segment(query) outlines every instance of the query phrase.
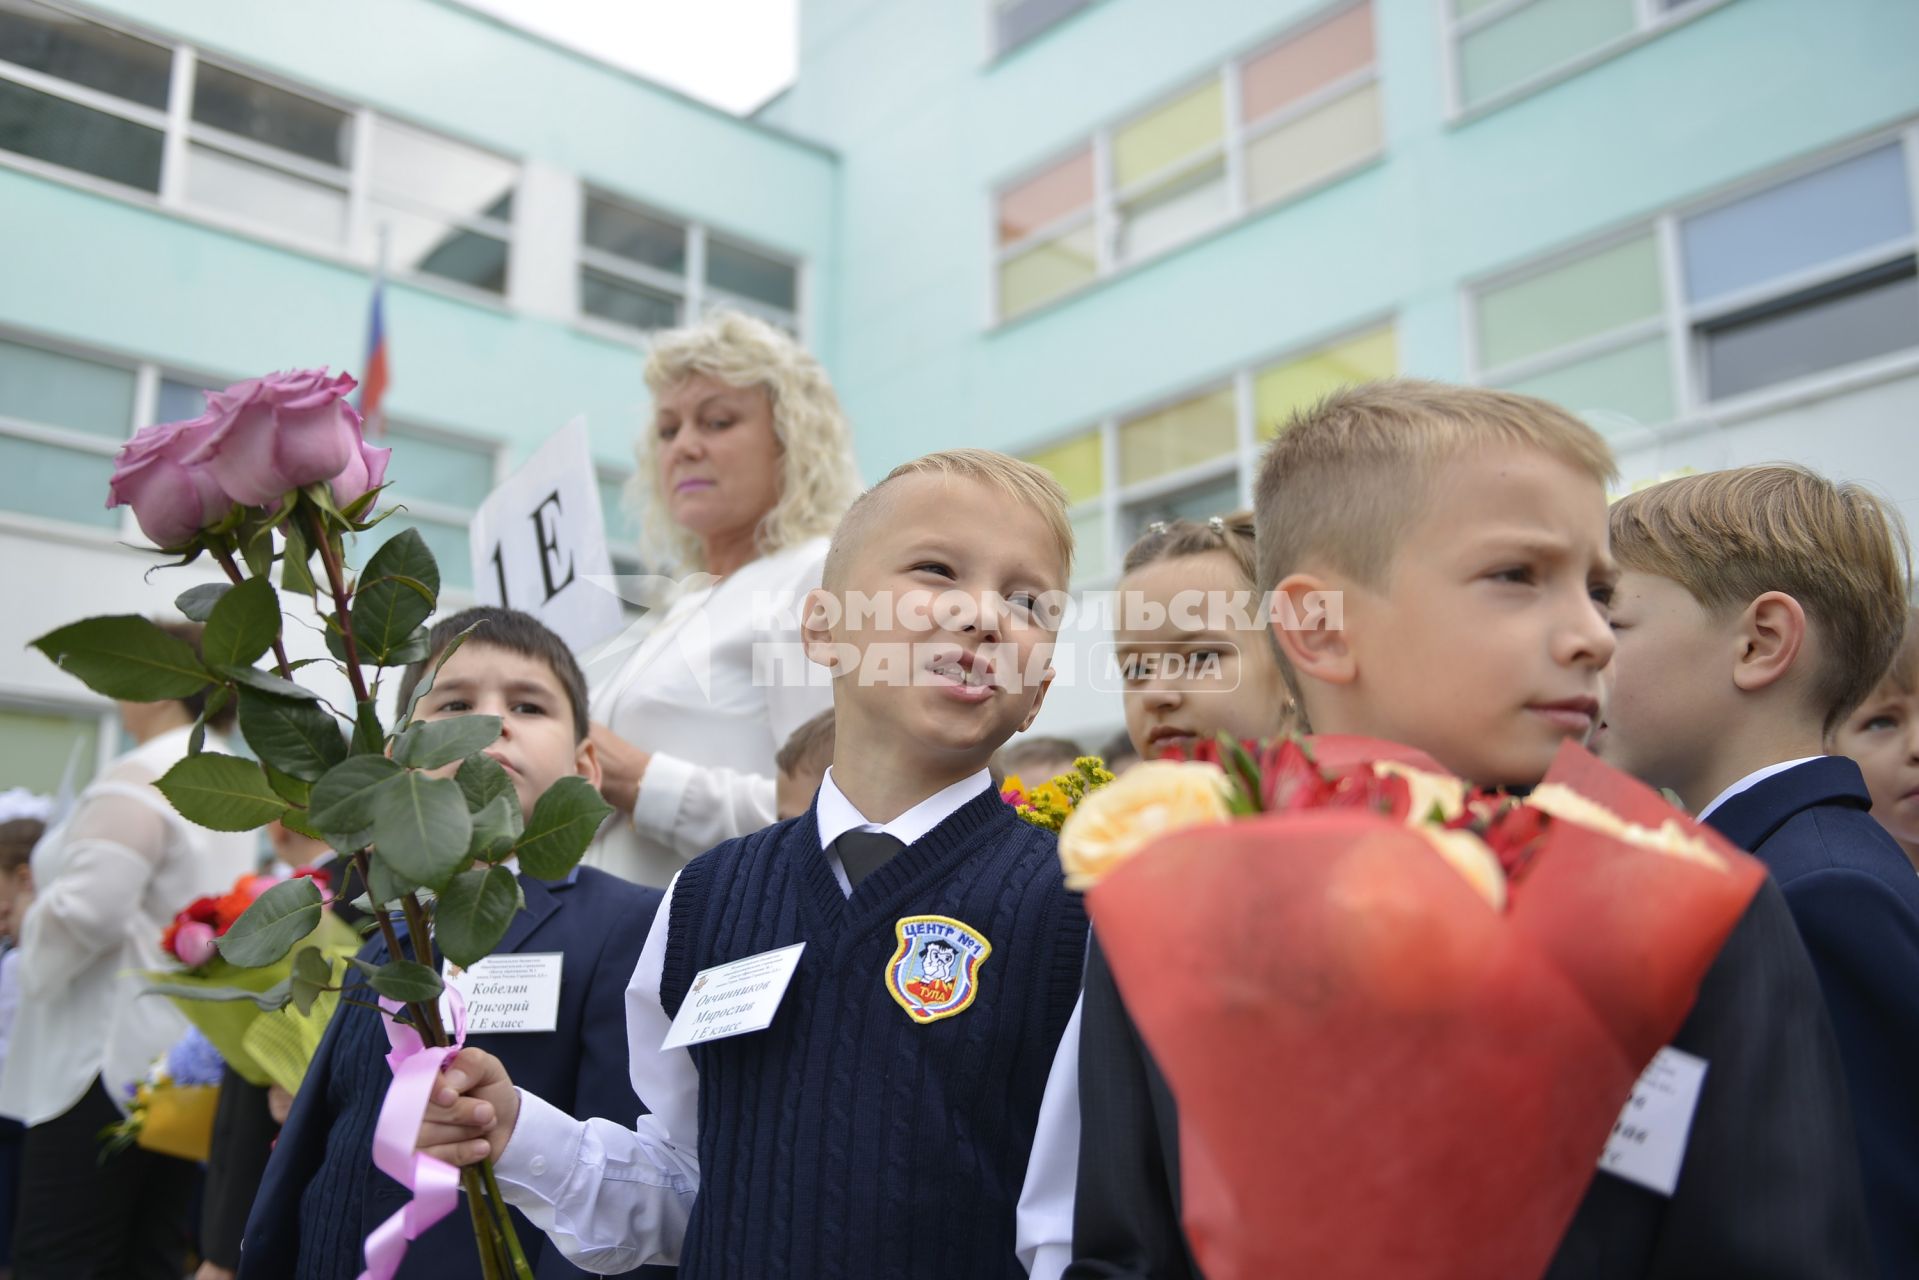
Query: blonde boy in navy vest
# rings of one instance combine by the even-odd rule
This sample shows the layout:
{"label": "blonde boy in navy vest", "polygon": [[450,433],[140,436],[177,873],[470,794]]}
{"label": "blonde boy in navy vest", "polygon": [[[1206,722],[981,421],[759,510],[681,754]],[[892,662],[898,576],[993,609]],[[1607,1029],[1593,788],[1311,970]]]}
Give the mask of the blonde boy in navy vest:
{"label": "blonde boy in navy vest", "polygon": [[[805,625],[809,657],[836,670],[834,760],[808,813],[708,851],[679,873],[642,954],[627,1000],[635,1090],[654,1113],[634,1128],[574,1120],[515,1090],[495,1059],[469,1052],[456,1062],[421,1131],[421,1149],[464,1164],[493,1153],[505,1194],[580,1264],[613,1271],[644,1261],[678,1261],[685,1280],[919,1276],[1020,1277],[1012,1226],[1048,1067],[1077,993],[1086,929],[1080,905],[1062,886],[1052,835],[1019,820],[991,786],[988,759],[1040,709],[1054,639],[1047,613],[1068,582],[1073,544],[1062,491],[1044,472],[1000,454],[962,449],[905,463],[856,503],[840,526]],[[662,1052],[672,1018],[705,969],[802,942],[806,945],[767,1029]]]}

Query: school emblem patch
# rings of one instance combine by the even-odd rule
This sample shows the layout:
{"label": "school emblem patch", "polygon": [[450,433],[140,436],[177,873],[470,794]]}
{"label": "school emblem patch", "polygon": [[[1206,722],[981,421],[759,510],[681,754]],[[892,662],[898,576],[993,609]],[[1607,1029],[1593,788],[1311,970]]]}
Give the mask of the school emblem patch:
{"label": "school emblem patch", "polygon": [[886,989],[915,1022],[925,1023],[952,1016],[968,1008],[977,994],[980,968],[990,955],[993,947],[980,933],[957,919],[936,915],[919,915],[902,918],[896,922],[898,946],[886,969]]}

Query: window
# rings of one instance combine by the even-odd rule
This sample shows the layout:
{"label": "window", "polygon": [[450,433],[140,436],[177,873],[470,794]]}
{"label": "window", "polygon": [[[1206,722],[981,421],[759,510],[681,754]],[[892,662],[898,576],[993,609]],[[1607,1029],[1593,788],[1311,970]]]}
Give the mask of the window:
{"label": "window", "polygon": [[610,195],[589,191],[586,197],[581,230],[580,307],[582,314],[643,331],[675,326],[714,309],[727,308],[753,313],[792,333],[798,332],[798,267],[793,262],[715,233],[650,211]]}
{"label": "window", "polygon": [[26,0],[0,7],[0,149],[149,193],[159,192],[173,50]]}
{"label": "window", "polygon": [[393,485],[382,493],[380,506],[397,505],[406,508],[363,535],[369,543],[362,556],[406,528],[416,529],[437,560],[443,585],[460,590],[472,590],[472,573],[468,529],[475,511],[495,485],[497,446],[491,442],[442,431],[391,423],[384,437],[373,443],[393,449],[387,472]]}
{"label": "window", "polygon": [[195,69],[186,190],[189,203],[226,212],[323,244],[342,245],[347,238],[352,126],[350,113],[201,59]]}
{"label": "window", "polygon": [[1235,450],[1237,417],[1233,388],[1227,385],[1119,424],[1120,482],[1131,484],[1200,465],[1231,454]]}
{"label": "window", "polygon": [[373,123],[369,221],[386,235],[389,260],[395,270],[430,275],[495,294],[505,294],[517,164],[492,154],[382,117]]}
{"label": "window", "polygon": [[1147,525],[1157,521],[1189,520],[1203,521],[1217,515],[1227,515],[1240,507],[1238,474],[1234,473],[1196,485],[1129,504],[1126,508],[1122,535],[1129,546],[1143,534]]}
{"label": "window", "polygon": [[1300,410],[1310,407],[1340,387],[1392,377],[1399,369],[1395,329],[1387,326],[1302,354],[1286,357],[1255,372],[1253,376],[1254,415],[1258,437],[1269,440],[1277,435]]}
{"label": "window", "polygon": [[[1919,347],[1919,300],[1911,180],[1911,137],[1891,140],[1784,180],[1641,227],[1482,286],[1474,294],[1475,365],[1482,381],[1555,400],[1607,429],[1672,421],[1688,406],[1715,403]],[[1672,280],[1659,252],[1662,239],[1672,245]],[[1683,334],[1686,359],[1674,362],[1673,333]]]}
{"label": "window", "polygon": [[7,339],[0,339],[0,511],[111,531],[121,528],[121,512],[105,507],[114,456],[129,437],[134,416],[135,376],[133,370]]}
{"label": "window", "polygon": [[1379,155],[1383,137],[1370,1],[1340,6],[1107,129],[996,192],[997,316],[1005,321],[1073,292],[1103,275],[1152,258],[1247,214],[1303,195]]}
{"label": "window", "polygon": [[1286,354],[1140,412],[1123,415],[1023,455],[1052,474],[1066,491],[1077,544],[1076,585],[1087,586],[1111,579],[1137,534],[1151,521],[1223,515],[1241,507],[1258,461],[1259,448],[1297,411],[1343,385],[1391,376],[1398,371],[1396,332],[1390,324],[1364,330]]}
{"label": "window", "polygon": [[1002,193],[998,202],[999,292],[1002,317],[1014,316],[1092,281],[1098,273],[1093,207],[1095,186],[1092,149],[1088,145]]}
{"label": "window", "polygon": [[[615,578],[637,577],[647,572],[639,549],[640,525],[638,517],[626,510],[624,492],[632,473],[602,466],[599,473],[599,487],[603,518],[606,525],[611,563]],[[642,601],[628,598],[639,593],[640,583],[615,582],[614,586],[620,597],[623,612],[630,618],[636,618],[646,611]]]}
{"label": "window", "polygon": [[75,794],[92,780],[98,766],[105,713],[37,705],[0,705],[0,777],[8,778],[9,786],[21,786],[44,796],[57,796],[65,783]]}
{"label": "window", "polygon": [[1376,73],[1372,7],[1364,3],[1339,14],[1242,62],[1240,95],[1245,134],[1249,205],[1259,209],[1302,193],[1383,148],[1383,121]]}
{"label": "window", "polygon": [[[29,0],[0,0],[0,150],[147,194],[164,204],[233,217],[269,233],[373,260],[384,233],[392,270],[441,278],[494,294],[505,294],[517,164],[491,153],[348,106],[201,55],[190,46],[161,44]],[[172,109],[173,84],[192,86],[179,124]],[[358,226],[351,192],[361,184],[369,191]],[[363,120],[372,145],[356,148]]]}
{"label": "window", "polygon": [[992,0],[995,52],[1002,55],[1031,40],[1090,4],[1093,0]]}
{"label": "window", "polygon": [[1667,345],[1662,283],[1656,235],[1650,229],[1557,264],[1541,272],[1480,294],[1476,312],[1476,336],[1481,367],[1489,371],[1487,381],[1555,401],[1591,418],[1601,430],[1670,420],[1676,404]]}
{"label": "window", "polygon": [[1605,55],[1723,0],[1492,0],[1449,0],[1456,106],[1465,111],[1520,94],[1567,70]]}

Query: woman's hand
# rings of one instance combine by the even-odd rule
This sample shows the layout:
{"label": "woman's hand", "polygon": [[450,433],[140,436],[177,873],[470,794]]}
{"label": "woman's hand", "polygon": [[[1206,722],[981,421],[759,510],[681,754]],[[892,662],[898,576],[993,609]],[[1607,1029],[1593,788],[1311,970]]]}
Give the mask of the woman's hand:
{"label": "woman's hand", "polygon": [[284,1125],[289,1114],[294,1095],[278,1084],[271,1084],[268,1089],[267,1104],[270,1117],[278,1125]]}
{"label": "woman's hand", "polygon": [[595,748],[601,771],[600,789],[605,800],[622,814],[630,816],[635,808],[640,783],[650,761],[651,753],[638,748],[599,722],[590,724],[589,740]]}

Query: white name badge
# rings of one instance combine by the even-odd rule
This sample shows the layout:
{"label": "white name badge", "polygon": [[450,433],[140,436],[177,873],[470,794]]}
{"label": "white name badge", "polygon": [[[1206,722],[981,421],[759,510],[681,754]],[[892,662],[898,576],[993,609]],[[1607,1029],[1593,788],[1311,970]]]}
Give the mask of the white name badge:
{"label": "white name badge", "polygon": [[1674,1194],[1688,1136],[1708,1065],[1705,1060],[1669,1046],[1661,1049],[1639,1078],[1616,1123],[1599,1162],[1598,1168],[1667,1196]]}
{"label": "white name badge", "polygon": [[701,970],[695,977],[661,1047],[663,1051],[761,1030],[770,1025],[798,964],[805,942],[801,942]]}
{"label": "white name badge", "polygon": [[448,961],[443,967],[443,979],[448,987],[458,990],[465,1001],[467,1028],[472,1033],[516,1033],[550,1032],[556,1029],[563,960],[562,953],[506,953],[489,956],[464,970]]}

